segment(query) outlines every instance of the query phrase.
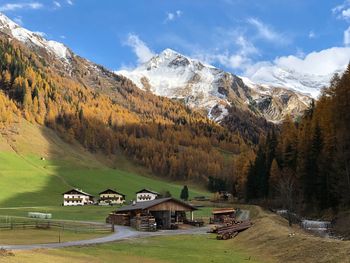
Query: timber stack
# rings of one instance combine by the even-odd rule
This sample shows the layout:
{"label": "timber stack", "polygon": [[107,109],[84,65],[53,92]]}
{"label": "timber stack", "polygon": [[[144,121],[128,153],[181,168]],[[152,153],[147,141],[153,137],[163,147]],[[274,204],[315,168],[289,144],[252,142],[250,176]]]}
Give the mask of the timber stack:
{"label": "timber stack", "polygon": [[220,240],[226,240],[232,238],[233,238],[238,235],[238,233],[243,231],[251,227],[252,226],[252,222],[249,220],[245,220],[247,221],[238,221],[231,225],[229,225],[218,227],[215,229],[214,230],[217,234],[217,239]]}
{"label": "timber stack", "polygon": [[120,214],[110,213],[108,217],[106,219],[106,223],[111,224],[126,226],[130,226],[130,216],[127,214]]}
{"label": "timber stack", "polygon": [[131,226],[138,230],[139,231],[144,231],[149,232],[158,230],[157,229],[157,225],[155,219],[152,215],[146,214],[141,214],[139,215],[138,215],[134,218],[130,220]]}

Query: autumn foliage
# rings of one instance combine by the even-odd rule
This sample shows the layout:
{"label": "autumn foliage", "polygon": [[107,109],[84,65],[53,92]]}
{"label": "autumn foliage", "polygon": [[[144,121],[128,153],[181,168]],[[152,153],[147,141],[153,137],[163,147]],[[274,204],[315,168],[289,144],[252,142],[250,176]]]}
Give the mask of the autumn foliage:
{"label": "autumn foliage", "polygon": [[[12,114],[21,115],[29,121],[50,127],[55,130],[67,141],[77,140],[87,149],[93,152],[102,152],[108,156],[120,152],[124,153],[131,159],[152,170],[155,174],[178,180],[191,180],[206,183],[209,177],[220,178],[232,181],[233,171],[233,156],[239,153],[246,148],[246,144],[239,134],[232,132],[210,121],[201,114],[191,110],[180,103],[139,90],[131,81],[123,77],[106,72],[103,68],[99,68],[102,77],[96,76],[89,78],[87,70],[82,66],[83,60],[79,58],[73,58],[71,65],[72,69],[66,71],[58,70],[56,66],[50,65],[45,58],[34,53],[20,43],[1,39],[0,44],[0,89],[0,122],[4,124],[11,121]],[[222,151],[230,153],[229,159],[223,156]]]}

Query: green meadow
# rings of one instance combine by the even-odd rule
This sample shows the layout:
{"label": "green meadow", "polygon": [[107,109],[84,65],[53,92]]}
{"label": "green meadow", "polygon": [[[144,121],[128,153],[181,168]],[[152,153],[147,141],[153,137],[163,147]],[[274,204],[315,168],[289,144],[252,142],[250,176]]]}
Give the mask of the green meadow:
{"label": "green meadow", "polygon": [[[127,195],[127,200],[132,200],[135,196],[135,192],[143,188],[149,188],[159,192],[168,191],[175,197],[179,197],[183,186],[180,184],[172,183],[158,179],[139,175],[133,172],[109,168],[96,163],[94,164],[89,163],[87,167],[67,161],[43,160],[38,156],[32,155],[22,157],[14,153],[0,152],[0,187],[1,191],[0,198],[0,215],[5,215],[26,216],[27,212],[34,211],[52,213],[55,219],[90,220],[95,220],[102,221],[106,216],[106,212],[115,209],[110,207],[89,206],[85,207],[62,207],[62,193],[73,187],[79,188],[98,197],[99,192],[108,188],[115,189]],[[190,187],[190,196],[208,194],[199,190],[195,190]]]}
{"label": "green meadow", "polygon": [[134,262],[151,263],[167,262],[172,263],[195,262],[210,263],[214,262],[219,263],[224,263],[228,262],[232,263],[247,262],[255,263],[258,262],[264,262],[234,246],[232,240],[227,242],[223,242],[216,240],[215,235],[204,235],[199,236],[183,235],[179,236],[157,237],[119,242],[93,246],[80,247],[76,247],[54,250],[23,251],[15,252],[15,256],[4,258],[4,262],[73,262],[115,262],[136,263]]}

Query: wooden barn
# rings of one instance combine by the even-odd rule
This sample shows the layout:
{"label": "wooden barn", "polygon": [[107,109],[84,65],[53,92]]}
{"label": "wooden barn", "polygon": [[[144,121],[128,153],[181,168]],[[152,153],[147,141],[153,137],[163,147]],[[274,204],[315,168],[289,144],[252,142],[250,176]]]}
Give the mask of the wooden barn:
{"label": "wooden barn", "polygon": [[235,209],[231,208],[220,208],[212,210],[213,218],[210,218],[210,223],[228,223],[232,222],[235,218],[236,213]]}
{"label": "wooden barn", "polygon": [[171,229],[175,228],[177,224],[182,223],[186,218],[186,212],[190,212],[192,220],[193,218],[193,212],[198,209],[186,203],[171,197],[168,198],[163,198],[155,199],[150,201],[136,202],[130,205],[121,208],[109,215],[106,220],[107,222],[122,225],[129,225],[139,230],[148,231],[159,229]]}

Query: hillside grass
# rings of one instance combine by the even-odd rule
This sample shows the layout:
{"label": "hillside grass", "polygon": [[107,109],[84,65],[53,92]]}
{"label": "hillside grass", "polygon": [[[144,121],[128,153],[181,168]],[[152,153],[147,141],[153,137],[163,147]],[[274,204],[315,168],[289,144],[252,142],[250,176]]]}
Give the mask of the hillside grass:
{"label": "hillside grass", "polygon": [[[96,206],[78,207],[62,207],[63,198],[62,193],[73,188],[79,188],[98,197],[98,193],[108,188],[114,189],[126,195],[127,202],[135,198],[135,192],[143,188],[149,188],[158,192],[169,191],[174,197],[179,198],[184,183],[167,181],[151,174],[145,169],[133,163],[120,154],[111,158],[98,154],[91,154],[75,142],[68,144],[56,135],[52,130],[35,125],[23,120],[19,123],[0,134],[0,215],[26,216],[28,211],[52,213],[54,219],[65,219],[95,221],[103,221],[109,212],[116,207],[100,207]],[[190,197],[209,194],[204,190],[197,189],[189,186]]]}
{"label": "hillside grass", "polygon": [[14,230],[0,230],[0,244],[13,245],[25,245],[36,244],[53,243],[64,242],[80,240],[84,240],[96,238],[105,236],[107,234],[89,233],[76,233],[73,231],[60,231],[56,229],[21,229],[21,230],[18,229]]}
{"label": "hillside grass", "polygon": [[120,262],[130,263],[141,262],[157,263],[158,262],[170,262],[174,263],[195,262],[210,263],[214,262],[218,263],[261,262],[265,262],[256,260],[253,256],[245,253],[241,250],[233,247],[227,242],[217,241],[214,235],[201,235],[199,236],[188,235],[184,236],[179,236],[157,237],[125,241],[117,243],[110,243],[96,246],[76,247],[68,248],[57,250],[48,250],[26,251],[15,252],[15,257],[0,258],[0,262],[38,262],[108,262],[116,262],[116,258]]}

